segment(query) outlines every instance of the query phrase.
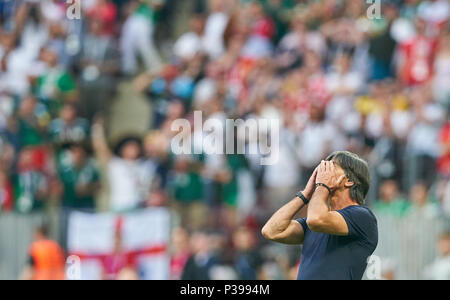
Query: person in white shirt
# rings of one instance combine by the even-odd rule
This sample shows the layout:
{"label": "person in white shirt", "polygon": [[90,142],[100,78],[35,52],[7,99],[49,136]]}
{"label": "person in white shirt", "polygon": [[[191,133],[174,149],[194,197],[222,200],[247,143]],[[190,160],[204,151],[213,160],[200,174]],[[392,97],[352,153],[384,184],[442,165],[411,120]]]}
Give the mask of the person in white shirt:
{"label": "person in white shirt", "polygon": [[[143,60],[145,67],[148,71],[158,71],[162,66],[162,60],[159,54],[154,41],[154,27],[153,20],[151,20],[150,16],[140,12],[137,7],[131,6],[130,8],[131,12],[123,26],[121,34],[120,46],[122,53],[122,71],[128,75],[134,75],[138,72],[139,66],[139,56]],[[146,11],[152,11],[150,8]]]}
{"label": "person in white shirt", "polygon": [[205,22],[203,15],[196,15],[191,18],[189,23],[190,27],[190,31],[182,35],[176,42],[174,46],[174,53],[177,58],[184,60],[189,60],[193,58],[197,53],[204,52],[205,46],[203,34],[204,34]]}
{"label": "person in white shirt", "polygon": [[425,279],[432,280],[450,280],[450,232],[446,232],[442,233],[438,241],[437,246],[439,255],[434,262],[425,268],[424,275]]}
{"label": "person in white shirt", "polygon": [[119,144],[115,156],[109,149],[105,136],[103,122],[102,120],[96,120],[92,130],[92,138],[93,146],[99,162],[105,169],[108,177],[109,185],[109,210],[115,212],[122,212],[136,209],[144,205],[148,198],[150,191],[153,173],[146,163],[140,160],[141,148],[140,141],[135,138],[131,138],[125,139]]}
{"label": "person in white shirt", "polygon": [[333,68],[331,72],[326,76],[327,86],[330,92],[336,97],[341,97],[354,95],[362,86],[362,75],[350,69],[351,63],[351,57],[347,53],[342,53],[337,55],[335,59]]}
{"label": "person in white shirt", "polygon": [[229,22],[229,17],[225,11],[225,0],[210,0],[210,7],[211,13],[207,18],[205,26],[204,39],[203,43],[204,43],[206,53],[208,54],[210,58],[215,59],[221,56],[225,51],[225,47],[224,34]]}
{"label": "person in white shirt", "polygon": [[304,178],[309,178],[309,176],[320,161],[329,153],[337,149],[341,149],[345,148],[345,139],[331,121],[325,119],[324,107],[313,103],[311,106],[309,120],[305,127],[301,132],[299,145],[297,148],[300,162],[305,171]]}
{"label": "person in white shirt", "polygon": [[440,129],[445,119],[445,109],[438,103],[432,101],[431,92],[427,87],[418,87],[413,90],[410,98],[412,103],[414,114],[414,119],[412,127],[407,138],[407,153],[409,162],[407,165],[410,185],[414,184],[417,180],[425,180],[430,185],[435,176],[435,168],[434,164],[439,154],[438,137]]}

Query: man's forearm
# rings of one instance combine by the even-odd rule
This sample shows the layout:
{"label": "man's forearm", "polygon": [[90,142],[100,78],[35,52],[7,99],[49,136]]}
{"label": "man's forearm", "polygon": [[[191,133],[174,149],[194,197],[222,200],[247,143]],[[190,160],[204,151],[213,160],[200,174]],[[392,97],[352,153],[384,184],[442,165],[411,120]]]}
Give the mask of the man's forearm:
{"label": "man's forearm", "polygon": [[295,198],[279,209],[269,220],[264,227],[263,231],[266,235],[271,236],[278,234],[285,231],[288,227],[294,217],[305,205],[302,199],[295,197]]}
{"label": "man's forearm", "polygon": [[329,208],[327,202],[328,196],[329,198],[329,193],[327,189],[323,187],[318,186],[313,194],[313,195],[310,201],[307,212],[307,216],[308,220],[312,220],[319,219],[324,216],[329,212]]}

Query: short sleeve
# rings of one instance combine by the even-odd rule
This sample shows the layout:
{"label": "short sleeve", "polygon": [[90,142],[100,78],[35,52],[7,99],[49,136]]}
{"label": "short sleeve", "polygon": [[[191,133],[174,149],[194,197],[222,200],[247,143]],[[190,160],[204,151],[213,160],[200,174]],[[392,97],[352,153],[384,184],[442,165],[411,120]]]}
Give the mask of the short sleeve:
{"label": "short sleeve", "polygon": [[338,211],[342,215],[345,220],[347,224],[350,236],[365,240],[371,243],[377,243],[378,238],[377,223],[375,216],[371,213],[369,209],[364,207],[358,206],[351,206]]}
{"label": "short sleeve", "polygon": [[300,223],[302,225],[304,233],[305,232],[306,232],[308,227],[306,222],[306,218],[299,218],[301,219],[296,219],[296,221]]}

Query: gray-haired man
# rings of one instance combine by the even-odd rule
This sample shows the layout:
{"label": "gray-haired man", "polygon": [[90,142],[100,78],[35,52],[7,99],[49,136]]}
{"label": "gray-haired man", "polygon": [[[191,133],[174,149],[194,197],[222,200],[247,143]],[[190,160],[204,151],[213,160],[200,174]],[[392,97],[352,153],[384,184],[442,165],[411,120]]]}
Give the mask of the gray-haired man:
{"label": "gray-haired man", "polygon": [[[316,168],[305,189],[292,200],[274,214],[263,228],[262,233],[267,239],[286,244],[303,244],[300,267],[298,275],[299,280],[330,279],[361,279],[367,266],[367,259],[374,251],[378,242],[377,220],[370,210],[363,206],[370,184],[370,175],[367,163],[355,154],[343,150],[332,154]],[[307,204],[307,218],[295,220],[292,218]]]}

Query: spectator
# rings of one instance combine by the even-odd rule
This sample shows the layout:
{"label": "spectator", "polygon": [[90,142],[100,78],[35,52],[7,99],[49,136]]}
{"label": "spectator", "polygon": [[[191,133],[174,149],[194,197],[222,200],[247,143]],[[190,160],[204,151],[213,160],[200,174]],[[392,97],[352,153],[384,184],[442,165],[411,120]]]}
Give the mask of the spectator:
{"label": "spectator", "polygon": [[369,54],[371,55],[372,65],[371,79],[376,80],[382,80],[393,76],[393,69],[392,69],[395,50],[397,46],[397,42],[392,35],[392,27],[394,22],[398,16],[398,7],[390,2],[386,2],[384,5],[384,14],[386,19],[387,25],[382,31],[370,37],[369,44]]}
{"label": "spectator", "polygon": [[21,151],[19,158],[17,174],[13,176],[15,196],[16,202],[15,202],[17,211],[23,213],[29,213],[44,208],[51,194],[49,189],[51,184],[49,175],[40,167],[41,153],[30,149],[25,149]]}
{"label": "spectator", "polygon": [[108,100],[110,99],[114,91],[115,75],[121,70],[118,66],[119,57],[116,42],[109,34],[104,34],[103,26],[105,26],[100,20],[92,18],[89,23],[89,30],[82,40],[82,48],[79,57],[79,67],[81,68],[80,89],[80,103],[83,115],[89,120],[93,120],[94,116],[99,113],[104,112],[106,107],[110,104]]}
{"label": "spectator", "polygon": [[76,143],[81,144],[87,144],[90,133],[89,123],[84,119],[77,117],[77,110],[75,106],[71,104],[65,104],[62,108],[60,113],[60,117],[52,121],[49,128],[49,133],[51,137],[53,144],[58,147],[62,147],[68,144]]}
{"label": "spectator", "polygon": [[170,267],[171,271],[171,279],[176,280],[182,279],[180,278],[187,262],[191,255],[191,250],[189,242],[189,235],[187,231],[181,227],[173,229],[171,234],[173,251],[171,257]]}
{"label": "spectator", "polygon": [[415,112],[415,122],[409,134],[408,139],[407,150],[409,151],[408,155],[412,158],[410,168],[411,183],[417,180],[424,180],[430,185],[434,179],[434,163],[439,153],[438,142],[438,132],[439,128],[443,122],[445,116],[443,108],[438,104],[432,101],[430,90],[426,87],[419,87],[413,90],[411,97],[412,104]]}
{"label": "spectator", "polygon": [[392,180],[386,180],[381,184],[380,189],[380,198],[374,205],[374,212],[378,215],[386,216],[403,217],[408,212],[410,205],[406,200],[399,195],[398,187],[396,182]]}
{"label": "spectator", "polygon": [[234,261],[235,261],[235,267],[238,273],[241,280],[256,280],[262,264],[262,258],[255,247],[255,237],[253,232],[247,228],[243,227],[236,230],[233,235],[233,245],[236,250]]}
{"label": "spectator", "polygon": [[48,68],[45,73],[38,77],[35,89],[36,96],[44,102],[53,117],[57,115],[60,108],[63,103],[66,102],[74,103],[77,99],[77,94],[75,81],[69,73],[60,65],[58,53],[55,50],[48,48],[42,50],[41,56],[42,61],[47,64]]}
{"label": "spectator", "polygon": [[215,59],[219,58],[225,51],[225,32],[228,25],[229,19],[226,9],[227,9],[226,5],[229,4],[229,1],[219,0],[209,0],[210,10],[210,14],[206,20],[204,32],[204,43],[206,52],[210,58]]}
{"label": "spectator", "polygon": [[317,53],[322,57],[325,57],[326,49],[325,41],[320,33],[308,30],[307,17],[303,14],[299,14],[294,17],[291,23],[291,31],[284,36],[281,40],[278,47],[278,53],[279,57],[276,59],[279,61],[280,67],[289,68],[300,64],[304,55],[308,51],[313,51]]}
{"label": "spectator", "polygon": [[111,152],[107,143],[103,125],[103,121],[99,119],[94,125],[92,131],[92,143],[98,160],[100,164],[107,172],[110,190],[109,195],[110,196],[109,207],[110,211],[121,212],[136,209],[144,205],[150,190],[150,175],[149,171],[140,159],[141,153],[141,143],[139,139],[131,137],[123,139],[116,147],[116,154]]}
{"label": "spectator", "polygon": [[314,103],[310,106],[309,114],[310,122],[308,122],[301,135],[300,143],[298,150],[301,165],[304,169],[303,174],[303,180],[309,178],[317,164],[317,162],[323,159],[326,155],[334,150],[341,148],[345,141],[344,137],[339,134],[331,122],[325,118],[324,106]]}
{"label": "spectator", "polygon": [[24,280],[63,280],[65,277],[65,260],[63,251],[56,241],[49,239],[46,227],[42,226],[37,228],[34,234],[34,241],[31,245],[29,255],[29,264],[23,272],[20,278]]}
{"label": "spectator", "polygon": [[[417,33],[415,37],[399,45],[399,50],[397,68],[398,77],[407,85],[412,85],[424,83],[432,77],[432,63],[436,48],[436,40],[427,36],[425,33],[426,29],[426,22],[418,16],[415,21],[415,25]],[[418,49],[422,49],[419,52]]]}
{"label": "spectator", "polygon": [[87,16],[92,20],[96,20],[101,23],[99,24],[100,30],[103,35],[110,36],[114,34],[116,27],[115,29],[116,24],[115,24],[117,16],[117,8],[114,2],[110,0],[97,0],[95,5],[87,10]]}
{"label": "spectator", "polygon": [[204,194],[203,179],[201,175],[203,167],[204,156],[202,154],[198,155],[192,154],[194,155],[181,155],[173,156],[173,162],[172,187],[174,199],[174,208],[179,214],[182,225],[192,229],[200,229],[210,222],[207,212],[207,207],[204,198]]}
{"label": "spectator", "polygon": [[205,21],[203,16],[199,15],[194,15],[196,16],[191,17],[190,24],[190,31],[182,35],[176,42],[174,46],[174,52],[177,58],[184,60],[189,60],[199,53],[203,53],[205,48],[204,33]]}
{"label": "spectator", "polygon": [[71,209],[84,209],[89,211],[93,211],[95,207],[95,198],[100,187],[99,178],[99,174],[95,162],[87,153],[83,146],[79,144],[72,144],[69,149],[62,154],[59,165],[59,175],[62,185],[63,190],[62,197],[62,203],[63,207]]}
{"label": "spectator", "polygon": [[449,82],[450,78],[449,70],[450,60],[450,34],[447,33],[443,38],[438,51],[436,57],[434,64],[434,68],[435,72],[433,79],[433,96],[435,97],[436,101],[448,108],[450,104],[450,89],[448,85],[443,82]]}
{"label": "spectator", "polygon": [[350,70],[351,64],[351,57],[347,54],[342,53],[335,57],[335,63],[333,67],[333,71],[327,76],[327,83],[328,89],[335,97],[352,95],[358,92],[362,85],[361,79],[362,75]]}
{"label": "spectator", "polygon": [[144,62],[146,70],[155,71],[161,67],[162,63],[154,43],[154,13],[155,15],[154,7],[152,7],[144,0],[131,1],[129,8],[129,15],[123,27],[121,37],[122,65],[123,72],[128,75],[135,75],[138,70],[138,58],[140,57]]}
{"label": "spectator", "polygon": [[45,106],[40,103],[33,97],[29,96],[23,100],[19,107],[17,119],[18,134],[20,138],[20,143],[22,147],[30,146],[30,147],[43,145],[46,141],[46,128],[50,120],[50,116]]}
{"label": "spectator", "polygon": [[411,188],[410,195],[411,200],[412,204],[411,209],[409,213],[415,215],[413,216],[428,219],[434,219],[438,216],[439,212],[438,207],[435,202],[430,199],[427,185],[423,182],[418,182]]}
{"label": "spectator", "polygon": [[193,250],[193,253],[187,262],[181,277],[182,280],[207,280],[211,278],[211,272],[212,267],[216,265],[216,259],[213,255],[210,243],[211,242],[210,237],[207,233],[203,232],[197,232],[192,235],[191,240],[191,246]]}
{"label": "spectator", "polygon": [[146,166],[151,174],[153,174],[150,185],[151,189],[149,197],[147,201],[147,206],[162,206],[167,205],[169,185],[168,183],[169,179],[169,173],[171,170],[171,159],[168,152],[168,139],[163,132],[157,131],[153,131],[144,139],[144,149],[146,162]]}
{"label": "spectator", "polygon": [[437,244],[437,249],[439,256],[432,264],[427,267],[424,273],[424,278],[431,280],[449,280],[450,276],[450,264],[449,260],[450,254],[450,232],[445,232],[441,234],[441,235]]}

